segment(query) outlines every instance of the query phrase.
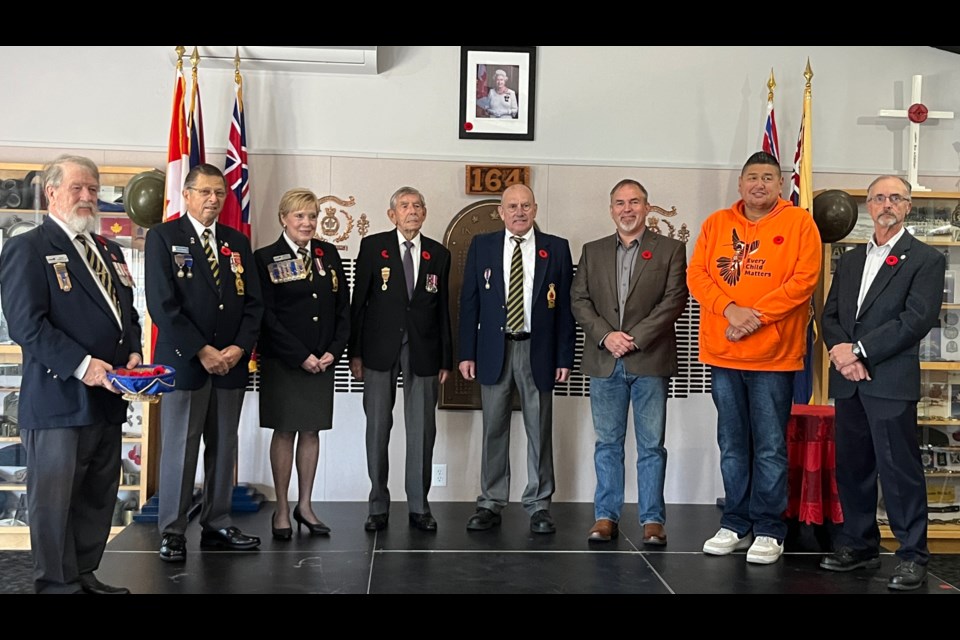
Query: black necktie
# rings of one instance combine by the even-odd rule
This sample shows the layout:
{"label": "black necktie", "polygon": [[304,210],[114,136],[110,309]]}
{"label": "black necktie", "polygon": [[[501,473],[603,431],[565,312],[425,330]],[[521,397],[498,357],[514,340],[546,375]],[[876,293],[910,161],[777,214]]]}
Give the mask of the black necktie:
{"label": "black necktie", "polygon": [[118,313],[120,313],[120,307],[118,297],[110,275],[105,265],[95,249],[87,242],[85,236],[78,234],[76,238],[84,248],[85,258],[100,282],[104,288]]}
{"label": "black necktie", "polygon": [[305,269],[307,274],[307,279],[312,282],[313,279],[313,271],[311,261],[308,254],[307,250],[302,247],[298,249],[298,253]]}
{"label": "black necktie", "polygon": [[214,251],[212,239],[212,233],[210,229],[205,229],[202,234],[204,249],[207,258],[211,269],[216,286],[219,288],[221,284],[218,259]]}

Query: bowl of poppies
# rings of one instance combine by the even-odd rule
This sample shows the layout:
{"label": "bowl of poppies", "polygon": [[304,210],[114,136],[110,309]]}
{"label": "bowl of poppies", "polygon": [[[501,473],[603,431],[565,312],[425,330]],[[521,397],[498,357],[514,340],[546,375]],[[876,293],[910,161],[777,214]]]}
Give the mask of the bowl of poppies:
{"label": "bowl of poppies", "polygon": [[122,392],[124,399],[131,401],[157,402],[161,394],[174,390],[175,384],[175,371],[172,367],[156,364],[144,364],[131,369],[119,368],[107,373],[108,378],[116,389]]}

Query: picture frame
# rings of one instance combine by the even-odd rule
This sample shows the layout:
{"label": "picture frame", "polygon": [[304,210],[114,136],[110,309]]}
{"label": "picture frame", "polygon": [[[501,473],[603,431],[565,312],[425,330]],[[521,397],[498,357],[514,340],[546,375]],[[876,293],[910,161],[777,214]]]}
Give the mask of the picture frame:
{"label": "picture frame", "polygon": [[510,140],[534,140],[537,47],[533,46],[461,46],[461,54],[459,139]]}

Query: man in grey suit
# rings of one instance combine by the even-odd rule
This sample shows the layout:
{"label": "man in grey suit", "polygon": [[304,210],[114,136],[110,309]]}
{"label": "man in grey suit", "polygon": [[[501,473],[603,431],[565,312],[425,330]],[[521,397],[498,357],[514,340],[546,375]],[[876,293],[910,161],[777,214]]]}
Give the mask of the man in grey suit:
{"label": "man in grey suit", "polygon": [[633,402],[635,435],[638,451],[637,469],[639,522],[644,526],[643,543],[650,545],[666,545],[664,487],[667,453],[665,446],[666,403],[669,377],[678,373],[674,324],[685,308],[688,297],[686,282],[686,252],[683,243],[647,230],[644,223],[650,208],[646,189],[637,180],[623,179],[610,192],[610,213],[617,230],[613,235],[585,244],[572,287],[572,312],[586,334],[581,370],[590,377],[591,408],[597,437],[594,456],[597,479],[595,498],[595,524],[587,536],[590,542],[607,542],[619,535],[618,525],[624,500],[624,444],[629,406]]}
{"label": "man in grey suit", "polygon": [[823,311],[822,329],[833,367],[830,371],[830,395],[835,398],[837,481],[844,519],[836,553],[824,557],[819,565],[826,570],[845,572],[860,568],[879,568],[880,533],[877,522],[878,475],[890,524],[899,544],[896,554],[901,561],[887,584],[891,590],[916,590],[925,582],[929,551],[927,545],[927,493],[917,436],[917,403],[920,397],[919,343],[938,321],[943,295],[945,255],[916,239],[904,227],[904,219],[911,209],[911,185],[898,176],[882,176],[871,183],[867,195],[867,209],[875,224],[872,240],[841,255]]}

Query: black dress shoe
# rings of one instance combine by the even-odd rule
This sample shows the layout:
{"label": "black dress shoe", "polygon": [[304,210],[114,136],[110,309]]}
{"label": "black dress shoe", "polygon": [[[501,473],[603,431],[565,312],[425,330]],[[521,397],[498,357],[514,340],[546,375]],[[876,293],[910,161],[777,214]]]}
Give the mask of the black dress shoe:
{"label": "black dress shoe", "polygon": [[467,530],[487,530],[501,523],[501,515],[485,508],[481,507],[476,510],[475,514],[470,517],[466,526]]}
{"label": "black dress shoe", "polygon": [[236,526],[230,526],[225,528],[214,530],[204,529],[201,534],[201,540],[200,545],[202,549],[210,549],[240,551],[252,550],[257,548],[261,542],[259,537],[243,534]]}
{"label": "black dress shoe", "polygon": [[123,587],[116,587],[103,583],[96,578],[93,573],[80,575],[80,581],[82,589],[85,593],[90,594],[112,595],[117,594],[130,594],[130,589]]}
{"label": "black dress shoe", "polygon": [[427,531],[432,532],[437,530],[437,523],[430,512],[421,514],[419,513],[409,513],[409,521],[412,526],[423,531]]}
{"label": "black dress shoe", "polygon": [[898,590],[912,590],[920,588],[926,580],[927,574],[927,567],[912,561],[905,560],[900,562],[890,579],[887,585],[889,589]]}
{"label": "black dress shoe", "polygon": [[297,530],[299,536],[302,526],[306,526],[311,536],[328,535],[331,531],[331,529],[321,521],[314,523],[307,521],[306,518],[302,516],[298,504],[293,511],[294,520],[296,520],[298,524]]}
{"label": "black dress shoe", "polygon": [[271,531],[273,539],[282,540],[289,540],[292,536],[292,527],[286,527],[278,528],[274,525],[277,513],[275,510],[271,518]]}
{"label": "black dress shoe", "polygon": [[368,531],[379,531],[384,529],[388,526],[389,514],[370,514],[366,520],[363,528]]}
{"label": "black dress shoe", "polygon": [[874,569],[879,568],[881,564],[877,551],[871,550],[856,550],[849,547],[841,547],[837,552],[832,554],[823,556],[820,562],[819,566],[824,569],[832,571],[841,572],[851,571],[859,568]]}
{"label": "black dress shoe", "polygon": [[548,510],[542,509],[532,514],[530,522],[530,528],[533,533],[544,534],[551,534],[556,532],[556,526]]}
{"label": "black dress shoe", "polygon": [[178,534],[164,534],[162,538],[159,553],[160,559],[169,562],[185,562],[186,556],[186,540],[184,535]]}

